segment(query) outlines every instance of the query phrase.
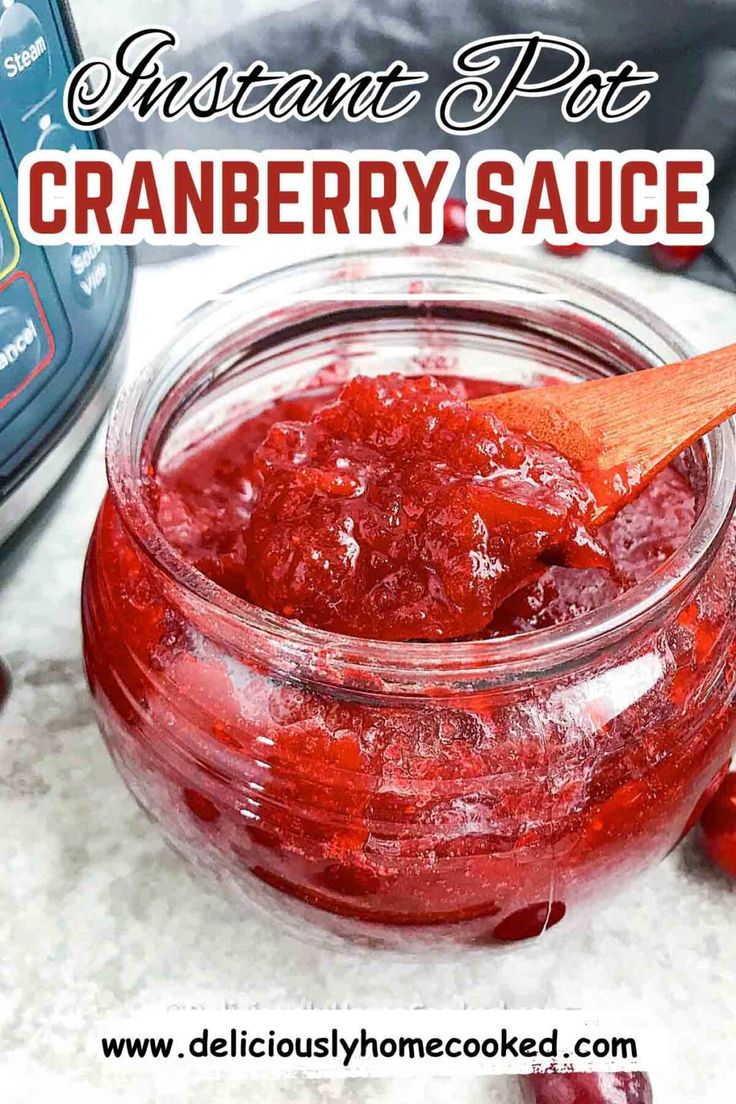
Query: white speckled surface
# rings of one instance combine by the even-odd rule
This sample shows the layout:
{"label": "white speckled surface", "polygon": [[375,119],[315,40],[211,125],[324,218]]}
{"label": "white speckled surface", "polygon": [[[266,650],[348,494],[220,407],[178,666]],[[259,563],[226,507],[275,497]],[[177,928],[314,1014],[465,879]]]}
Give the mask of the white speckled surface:
{"label": "white speckled surface", "polygon": [[[192,1082],[186,1088],[105,1067],[91,1047],[98,1018],[162,1002],[289,1006],[304,1004],[528,1006],[645,1009],[671,1033],[672,1061],[654,1075],[656,1104],[722,1104],[732,1098],[736,977],[735,888],[707,867],[690,842],[579,929],[562,927],[538,943],[501,957],[481,953],[453,958],[408,960],[364,951],[335,952],[291,938],[257,915],[243,915],[193,880],[183,862],[167,850],[120,783],[95,728],[81,671],[78,602],[83,553],[104,483],[100,434],[50,520],[0,579],[0,651],[13,672],[14,690],[0,718],[0,1033],[0,1098],[10,1104],[41,1104],[62,1084],[77,1102],[241,1101],[366,1104],[455,1101],[459,1104],[518,1104],[515,1085],[501,1081],[262,1082],[247,1089],[233,1080]],[[736,297],[595,253],[570,264],[617,284],[666,316],[702,348],[736,340]],[[164,342],[176,319],[200,298],[204,287],[227,284],[253,271],[258,261],[246,252],[207,255],[140,274],[131,325],[133,366]]]}

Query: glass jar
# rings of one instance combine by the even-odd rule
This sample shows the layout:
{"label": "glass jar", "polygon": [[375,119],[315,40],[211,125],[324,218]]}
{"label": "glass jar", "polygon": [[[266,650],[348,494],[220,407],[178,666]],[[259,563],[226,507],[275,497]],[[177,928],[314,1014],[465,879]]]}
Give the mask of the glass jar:
{"label": "glass jar", "polygon": [[300,265],[249,283],[197,310],[162,356],[122,392],[113,411],[107,450],[109,488],[89,548],[82,594],[86,666],[102,732],[129,788],[175,848],[224,884],[280,913],[376,945],[505,944],[538,935],[574,915],[668,852],[692,824],[705,793],[730,756],[733,723],[735,548],[732,518],[736,472],[733,423],[716,430],[680,459],[696,494],[697,522],[682,546],[646,579],[606,606],[567,624],[506,638],[458,643],[390,643],[333,635],[253,607],[202,575],[165,540],[152,509],[156,467],[241,411],[303,387],[319,373],[432,372],[529,384],[627,371],[682,358],[688,351],[667,326],[617,294],[531,262],[441,248],[353,255]]}

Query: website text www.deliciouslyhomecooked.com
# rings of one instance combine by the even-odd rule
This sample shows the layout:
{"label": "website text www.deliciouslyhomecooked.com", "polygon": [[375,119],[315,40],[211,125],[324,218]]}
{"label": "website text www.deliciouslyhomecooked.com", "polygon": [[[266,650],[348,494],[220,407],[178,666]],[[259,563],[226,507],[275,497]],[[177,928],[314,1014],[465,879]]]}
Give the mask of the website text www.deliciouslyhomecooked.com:
{"label": "website text www.deliciouslyhomecooked.com", "polygon": [[443,1063],[479,1063],[478,1072],[487,1072],[489,1064],[498,1064],[500,1072],[555,1068],[577,1069],[610,1061],[627,1066],[637,1063],[640,1050],[634,1036],[569,1037],[554,1026],[547,1035],[524,1035],[505,1028],[486,1036],[461,1032],[440,1035],[377,1033],[364,1027],[347,1033],[340,1028],[294,1033],[272,1028],[254,1031],[235,1026],[223,1031],[200,1025],[199,1030],[185,1036],[161,1035],[102,1035],[99,1040],[100,1052],[105,1059],[156,1059],[238,1060],[238,1068],[249,1067],[254,1074],[268,1073],[270,1068],[279,1072],[286,1061],[294,1071],[311,1070],[328,1073],[333,1069],[348,1071],[359,1069],[361,1074],[384,1073],[388,1064]]}

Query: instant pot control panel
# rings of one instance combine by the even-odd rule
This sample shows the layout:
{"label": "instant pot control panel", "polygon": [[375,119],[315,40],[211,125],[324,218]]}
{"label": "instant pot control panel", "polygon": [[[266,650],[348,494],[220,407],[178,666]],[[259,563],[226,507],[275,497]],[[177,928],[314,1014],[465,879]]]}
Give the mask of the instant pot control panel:
{"label": "instant pot control panel", "polygon": [[0,0],[0,502],[9,496],[63,435],[73,434],[75,421],[107,377],[119,338],[129,296],[131,266],[127,251],[118,247],[83,246],[38,247],[21,240],[15,225],[17,205],[17,168],[24,154],[35,149],[96,149],[96,134],[79,131],[68,124],[63,113],[63,91],[67,77],[79,58],[75,34],[66,9],[54,0]]}

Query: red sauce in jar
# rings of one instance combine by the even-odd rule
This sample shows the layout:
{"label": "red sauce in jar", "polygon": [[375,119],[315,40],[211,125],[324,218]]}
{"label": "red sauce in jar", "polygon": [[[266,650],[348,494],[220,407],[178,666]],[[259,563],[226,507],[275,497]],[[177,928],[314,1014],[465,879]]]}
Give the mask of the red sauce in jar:
{"label": "red sauce in jar", "polygon": [[341,391],[323,389],[276,401],[218,435],[199,442],[157,475],[156,510],[164,534],[204,573],[230,591],[266,609],[332,631],[387,640],[458,639],[506,635],[560,623],[600,606],[650,574],[682,542],[694,521],[694,494],[685,478],[670,468],[635,502],[593,536],[586,525],[594,504],[592,494],[571,465],[551,448],[505,429],[496,417],[469,407],[467,399],[503,389],[477,380],[387,377],[354,379]]}
{"label": "red sauce in jar", "polygon": [[[506,943],[532,937],[561,922],[585,900],[665,854],[676,843],[707,785],[728,757],[732,739],[734,670],[731,608],[734,553],[729,544],[692,593],[672,602],[665,619],[591,651],[580,668],[539,672],[517,686],[453,685],[440,675],[427,693],[402,696],[371,686],[366,694],[299,670],[285,673],[247,636],[233,649],[185,599],[184,586],[156,568],[131,537],[111,496],[107,496],[90,546],[84,586],[85,657],[103,732],[129,786],[181,851],[249,889],[263,882],[330,913],[395,926],[431,925],[465,941]],[[494,427],[488,456],[474,420],[455,401],[499,389],[480,381],[444,379],[452,393],[428,383],[412,393],[439,420],[465,419],[458,449],[438,465],[426,419],[411,447],[396,436],[407,466],[387,483],[421,511],[429,495],[436,510],[445,478],[458,493],[448,498],[458,550],[478,549],[474,527],[464,530],[479,470],[512,472],[511,525],[500,555],[518,589],[479,596],[480,617],[462,605],[476,582],[461,571],[437,590],[421,563],[418,604],[389,601],[381,618],[349,577],[334,625],[387,636],[510,636],[567,622],[604,605],[652,573],[680,546],[693,525],[696,499],[686,478],[672,467],[588,541],[585,491],[557,457],[550,498],[545,498],[540,453],[532,453],[530,494],[542,490],[542,514],[520,576],[513,573],[515,549],[529,549],[517,505],[518,473],[531,446]],[[306,477],[294,493],[298,513],[317,489],[327,506],[317,528],[295,525],[291,536],[328,537],[327,524],[357,517],[356,500],[333,482],[338,467],[331,441],[339,440],[351,479],[357,473],[380,499],[383,457],[394,447],[389,425],[368,457],[361,453],[362,423],[351,429],[330,385],[316,387],[249,411],[160,466],[147,483],[153,510],[165,535],[197,569],[237,595],[255,597],[284,614],[293,590],[267,592],[248,557],[284,554],[272,538],[282,479],[304,444]],[[311,579],[292,614],[326,620]],[[376,557],[386,536],[380,507],[365,546]],[[356,384],[373,425],[375,390]],[[415,567],[419,553],[411,538],[405,563]],[[557,562],[539,563],[554,546]],[[442,548],[431,570],[446,566]]]}

